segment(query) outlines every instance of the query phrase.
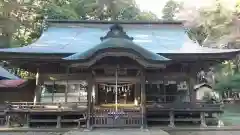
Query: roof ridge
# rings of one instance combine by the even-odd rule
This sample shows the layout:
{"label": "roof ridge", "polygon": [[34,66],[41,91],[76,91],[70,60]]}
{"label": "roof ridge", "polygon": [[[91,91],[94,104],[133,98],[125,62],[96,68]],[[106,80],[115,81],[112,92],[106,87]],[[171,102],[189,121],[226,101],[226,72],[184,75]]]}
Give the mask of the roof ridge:
{"label": "roof ridge", "polygon": [[183,21],[172,21],[166,20],[150,21],[126,21],[122,20],[118,21],[114,21],[100,20],[66,20],[50,19],[45,20],[49,23],[81,23],[96,24],[116,24],[114,23],[123,24],[167,24],[178,25],[182,25],[183,23]]}

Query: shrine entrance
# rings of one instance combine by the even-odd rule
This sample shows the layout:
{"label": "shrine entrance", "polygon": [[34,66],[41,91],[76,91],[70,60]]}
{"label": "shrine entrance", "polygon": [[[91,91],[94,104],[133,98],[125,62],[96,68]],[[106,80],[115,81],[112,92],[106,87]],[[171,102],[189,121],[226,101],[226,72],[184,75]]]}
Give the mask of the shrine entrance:
{"label": "shrine entrance", "polygon": [[[140,98],[140,94],[141,90],[140,87],[140,83],[137,74],[138,76],[139,69],[135,68],[129,68],[130,63],[128,66],[124,67],[124,64],[120,61],[129,62],[135,64],[133,60],[129,58],[125,57],[106,57],[98,61],[94,69],[95,75],[95,100],[93,114],[93,127],[122,127],[126,126],[131,127],[140,127],[142,124],[142,116],[140,104],[139,105],[138,101],[136,105],[135,100]],[[110,63],[103,68],[99,64],[103,65],[106,62]]]}
{"label": "shrine entrance", "polygon": [[[137,107],[136,99],[139,99],[140,95],[140,86],[139,72],[140,72],[138,63],[130,58],[126,57],[106,57],[98,61],[94,67],[95,77],[95,105],[100,106],[105,106],[112,107],[117,106],[132,105],[136,105]],[[121,63],[124,61],[126,63]]]}
{"label": "shrine entrance", "polygon": [[[114,104],[116,103],[116,99],[118,105],[130,104],[134,104],[135,91],[135,84],[130,83],[132,82],[126,83],[120,83],[120,81],[117,85],[113,83],[106,83],[108,82],[104,83],[98,84],[97,88],[98,90],[98,95],[95,96],[98,96],[98,103],[103,106],[114,106]],[[117,92],[115,89],[117,86]]]}
{"label": "shrine entrance", "polygon": [[[88,88],[88,109],[87,118],[92,117],[88,121],[87,127],[93,126],[94,127],[141,127],[145,128],[146,124],[146,93],[145,89],[146,77],[146,70],[165,68],[165,62],[169,61],[169,59],[149,51],[133,42],[133,38],[128,36],[121,26],[117,24],[110,27],[110,31],[105,36],[100,38],[102,42],[94,47],[84,52],[77,53],[65,58],[67,60],[76,61],[72,66],[80,69],[87,68],[89,75],[88,77],[90,84]],[[95,86],[95,91],[91,88]],[[93,90],[95,94],[92,94]]]}

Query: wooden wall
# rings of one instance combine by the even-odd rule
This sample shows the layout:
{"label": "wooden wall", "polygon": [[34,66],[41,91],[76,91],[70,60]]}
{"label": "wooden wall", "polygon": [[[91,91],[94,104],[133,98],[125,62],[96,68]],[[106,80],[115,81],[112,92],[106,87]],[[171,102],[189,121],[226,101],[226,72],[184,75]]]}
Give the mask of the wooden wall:
{"label": "wooden wall", "polygon": [[25,86],[18,88],[0,88],[0,104],[2,104],[6,102],[4,101],[15,102],[21,102],[19,101],[24,102],[33,102],[34,96],[34,91],[36,86],[35,81],[36,80],[29,80]]}

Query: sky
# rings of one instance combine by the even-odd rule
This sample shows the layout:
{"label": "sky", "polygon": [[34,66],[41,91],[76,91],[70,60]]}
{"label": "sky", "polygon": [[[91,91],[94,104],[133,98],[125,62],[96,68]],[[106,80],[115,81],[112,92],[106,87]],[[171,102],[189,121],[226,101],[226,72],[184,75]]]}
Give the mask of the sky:
{"label": "sky", "polygon": [[[163,16],[162,15],[162,10],[168,0],[136,0],[136,2],[140,8],[141,10],[146,11],[150,11],[154,13],[159,17]],[[199,8],[205,6],[209,6],[213,5],[213,1],[215,0],[176,0],[174,1],[182,2],[184,3],[184,7],[190,7]],[[220,0],[224,2],[224,6],[225,5],[230,8],[233,8],[236,2],[236,0]]]}

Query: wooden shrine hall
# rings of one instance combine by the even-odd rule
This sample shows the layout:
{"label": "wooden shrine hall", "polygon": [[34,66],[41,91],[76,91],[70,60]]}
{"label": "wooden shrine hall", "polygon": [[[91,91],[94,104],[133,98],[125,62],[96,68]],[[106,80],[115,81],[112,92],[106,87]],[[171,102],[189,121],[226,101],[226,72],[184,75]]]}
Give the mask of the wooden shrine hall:
{"label": "wooden shrine hall", "polygon": [[223,112],[221,104],[215,103],[207,103],[196,98],[196,92],[193,87],[198,83],[197,74],[201,70],[208,71],[209,68],[225,60],[234,58],[239,52],[239,50],[231,49],[217,49],[202,47],[189,39],[181,22],[120,22],[98,21],[72,21],[48,20],[47,23],[48,28],[44,30],[41,37],[30,45],[17,48],[0,49],[0,59],[7,61],[13,66],[21,68],[36,74],[36,88],[32,97],[32,101],[27,101],[23,98],[20,102],[8,102],[5,112],[7,125],[12,126],[17,123],[22,126],[54,126],[58,128],[76,126],[90,129],[97,127],[140,127],[145,128],[152,123],[166,123],[173,128],[177,122],[193,122],[200,123],[201,126],[207,126],[208,122],[214,120],[219,120],[219,115]]}

